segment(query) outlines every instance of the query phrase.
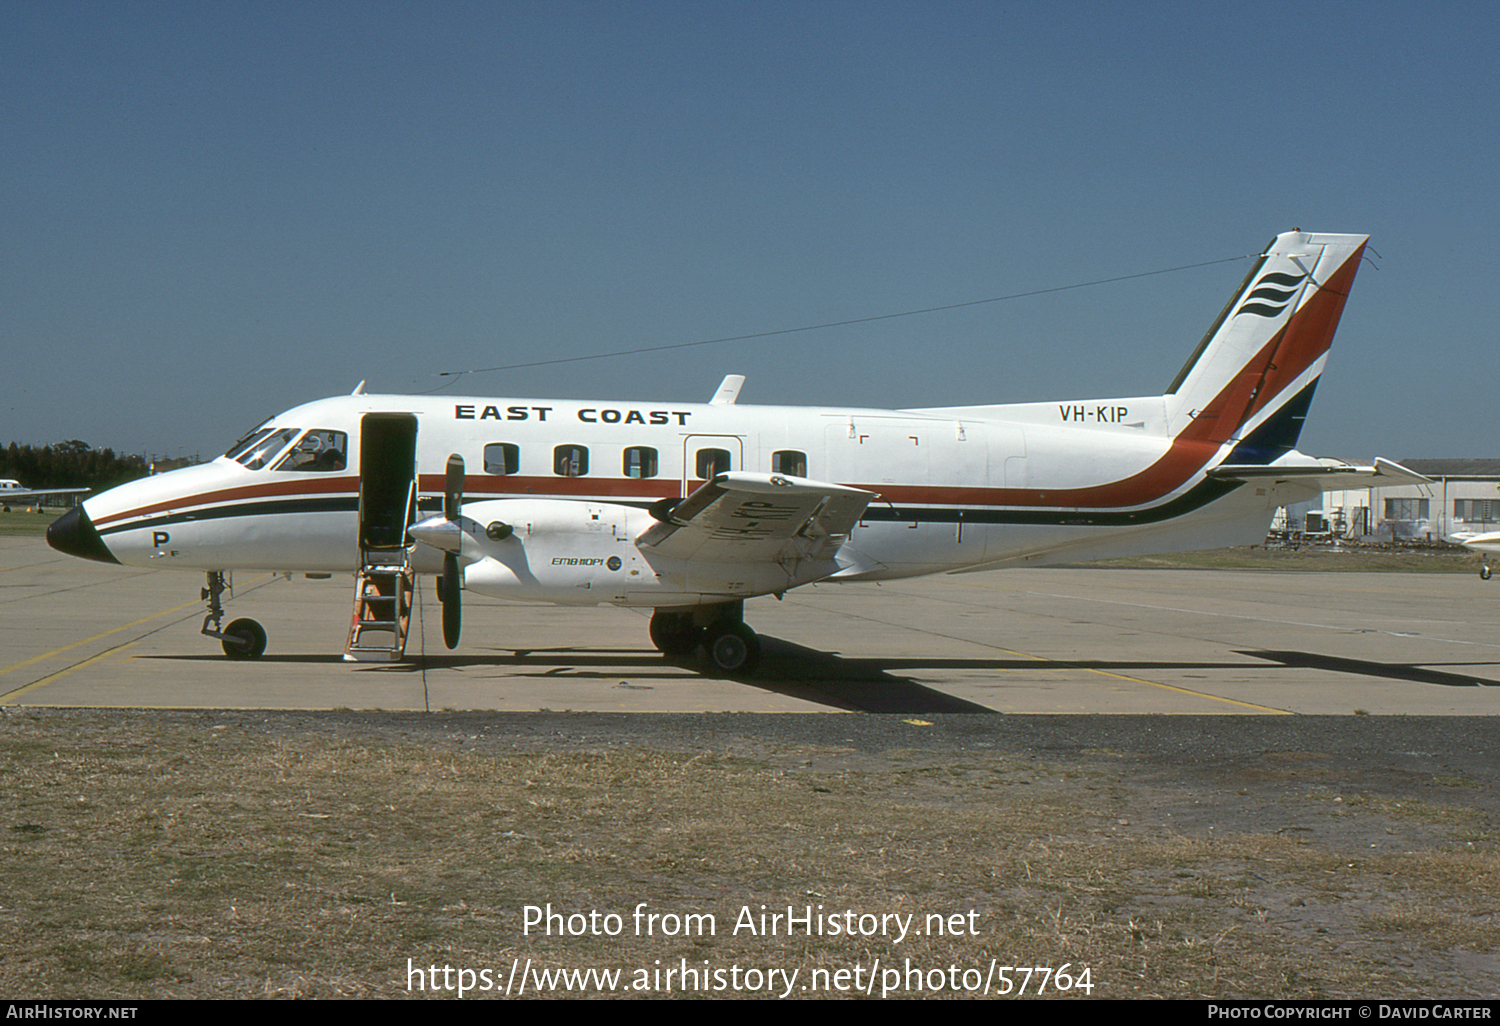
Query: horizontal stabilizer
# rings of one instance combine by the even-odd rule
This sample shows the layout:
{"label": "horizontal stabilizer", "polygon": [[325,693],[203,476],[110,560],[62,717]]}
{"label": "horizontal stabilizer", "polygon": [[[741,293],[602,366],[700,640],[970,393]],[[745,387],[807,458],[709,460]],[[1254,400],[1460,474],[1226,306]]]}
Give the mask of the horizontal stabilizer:
{"label": "horizontal stabilizer", "polygon": [[693,560],[753,562],[829,558],[856,523],[875,494],[855,488],[783,475],[734,472],[717,475],[678,503],[659,503],[650,510],[659,521],[637,537],[638,544],[677,558]]}
{"label": "horizontal stabilizer", "polygon": [[1431,480],[1396,463],[1382,458],[1376,458],[1372,466],[1359,466],[1329,460],[1305,465],[1222,465],[1207,471],[1209,478],[1241,482],[1260,481],[1301,484],[1326,490],[1367,487],[1373,485],[1430,484]]}

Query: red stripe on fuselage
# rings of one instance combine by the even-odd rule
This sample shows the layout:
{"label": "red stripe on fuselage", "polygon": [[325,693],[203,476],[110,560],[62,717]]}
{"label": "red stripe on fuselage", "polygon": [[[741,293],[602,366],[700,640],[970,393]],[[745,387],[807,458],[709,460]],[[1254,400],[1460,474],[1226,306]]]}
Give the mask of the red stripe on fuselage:
{"label": "red stripe on fuselage", "polygon": [[331,494],[358,495],[359,482],[357,475],[333,478],[263,481],[248,485],[189,495],[185,495],[101,517],[93,521],[97,529],[127,520],[169,511],[186,511],[198,507],[260,499],[268,497],[309,495],[322,497]]}

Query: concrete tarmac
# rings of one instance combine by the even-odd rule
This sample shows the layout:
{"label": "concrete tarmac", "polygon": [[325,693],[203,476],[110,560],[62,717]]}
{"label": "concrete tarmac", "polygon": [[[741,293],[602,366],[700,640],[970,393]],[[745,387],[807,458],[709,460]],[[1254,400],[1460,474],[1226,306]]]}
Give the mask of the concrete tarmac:
{"label": "concrete tarmac", "polygon": [[463,643],[452,653],[443,648],[433,581],[423,578],[406,662],[352,665],[340,659],[353,601],[351,577],[315,580],[240,573],[226,619],[253,617],[270,636],[266,656],[255,662],[229,662],[216,641],[200,636],[202,575],[113,567],[62,556],[37,537],[0,537],[0,706],[657,712],[889,712],[914,715],[946,713],[1270,715],[1274,714],[1487,715],[1500,704],[1500,584],[1467,574],[1028,569],[883,584],[819,585],[746,603],[746,619],[763,637],[761,670],[750,680],[717,679],[694,659],[667,661],[649,644],[646,610],[528,606],[466,595]]}

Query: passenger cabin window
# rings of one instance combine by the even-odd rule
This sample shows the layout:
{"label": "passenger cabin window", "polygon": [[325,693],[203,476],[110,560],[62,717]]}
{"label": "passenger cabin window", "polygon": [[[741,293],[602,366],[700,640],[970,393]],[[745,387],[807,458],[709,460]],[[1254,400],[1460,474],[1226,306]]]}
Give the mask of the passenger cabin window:
{"label": "passenger cabin window", "polygon": [[732,457],[729,451],[721,449],[699,449],[696,454],[696,474],[699,479],[708,480],[717,475],[731,470]]}
{"label": "passenger cabin window", "polygon": [[805,453],[793,450],[775,451],[772,456],[771,469],[772,473],[800,477],[807,477],[807,457]]}
{"label": "passenger cabin window", "polygon": [[588,471],[588,448],[580,445],[559,445],[554,450],[554,473],[560,476],[571,477],[585,476]]}
{"label": "passenger cabin window", "polygon": [[511,443],[490,443],[484,447],[484,473],[495,475],[515,475],[519,468],[519,446]]}
{"label": "passenger cabin window", "polygon": [[651,447],[637,446],[626,448],[623,453],[623,474],[628,478],[651,478],[657,476],[659,467],[657,450]]}
{"label": "passenger cabin window", "polygon": [[273,469],[280,471],[313,472],[328,472],[345,470],[347,451],[347,435],[343,432],[324,429],[316,429],[307,432]]}

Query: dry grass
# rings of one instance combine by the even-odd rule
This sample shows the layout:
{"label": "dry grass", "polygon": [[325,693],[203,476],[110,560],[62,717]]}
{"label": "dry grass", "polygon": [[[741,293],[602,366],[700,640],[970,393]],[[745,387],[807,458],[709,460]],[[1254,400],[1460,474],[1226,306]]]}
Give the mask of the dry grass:
{"label": "dry grass", "polygon": [[1119,558],[1069,565],[1102,569],[1179,569],[1333,572],[1479,573],[1479,555],[1455,546],[1401,547],[1370,545],[1338,548],[1304,546],[1298,550],[1242,546],[1189,552]]}
{"label": "dry grass", "polygon": [[27,507],[18,504],[12,506],[10,513],[0,513],[0,535],[40,536],[45,534],[47,527],[66,511],[61,509],[49,509],[39,513],[30,512]]}
{"label": "dry grass", "polygon": [[[408,997],[407,964],[491,969],[503,981],[514,957],[547,967],[730,966],[836,970],[899,963],[965,970],[1000,964],[1090,967],[1095,997],[1232,997],[1446,996],[1494,994],[1500,859],[1483,823],[1458,807],[1352,798],[1329,816],[1431,839],[1410,850],[1367,856],[1287,830],[1192,836],[1135,822],[1143,802],[1118,759],[1062,768],[1001,754],[953,762],[919,750],[862,758],[838,750],[769,746],[754,759],[724,751],[683,753],[636,747],[580,751],[412,742],[387,736],[279,735],[241,719],[138,714],[13,712],[0,721],[0,939],[6,948],[0,987],[9,997]],[[883,938],[735,936],[730,930],[743,906],[890,913],[973,915],[980,935]],[[658,913],[714,913],[716,936],[544,937],[522,933],[522,908],[550,903],[556,912],[618,912],[626,922],[639,901]]]}

